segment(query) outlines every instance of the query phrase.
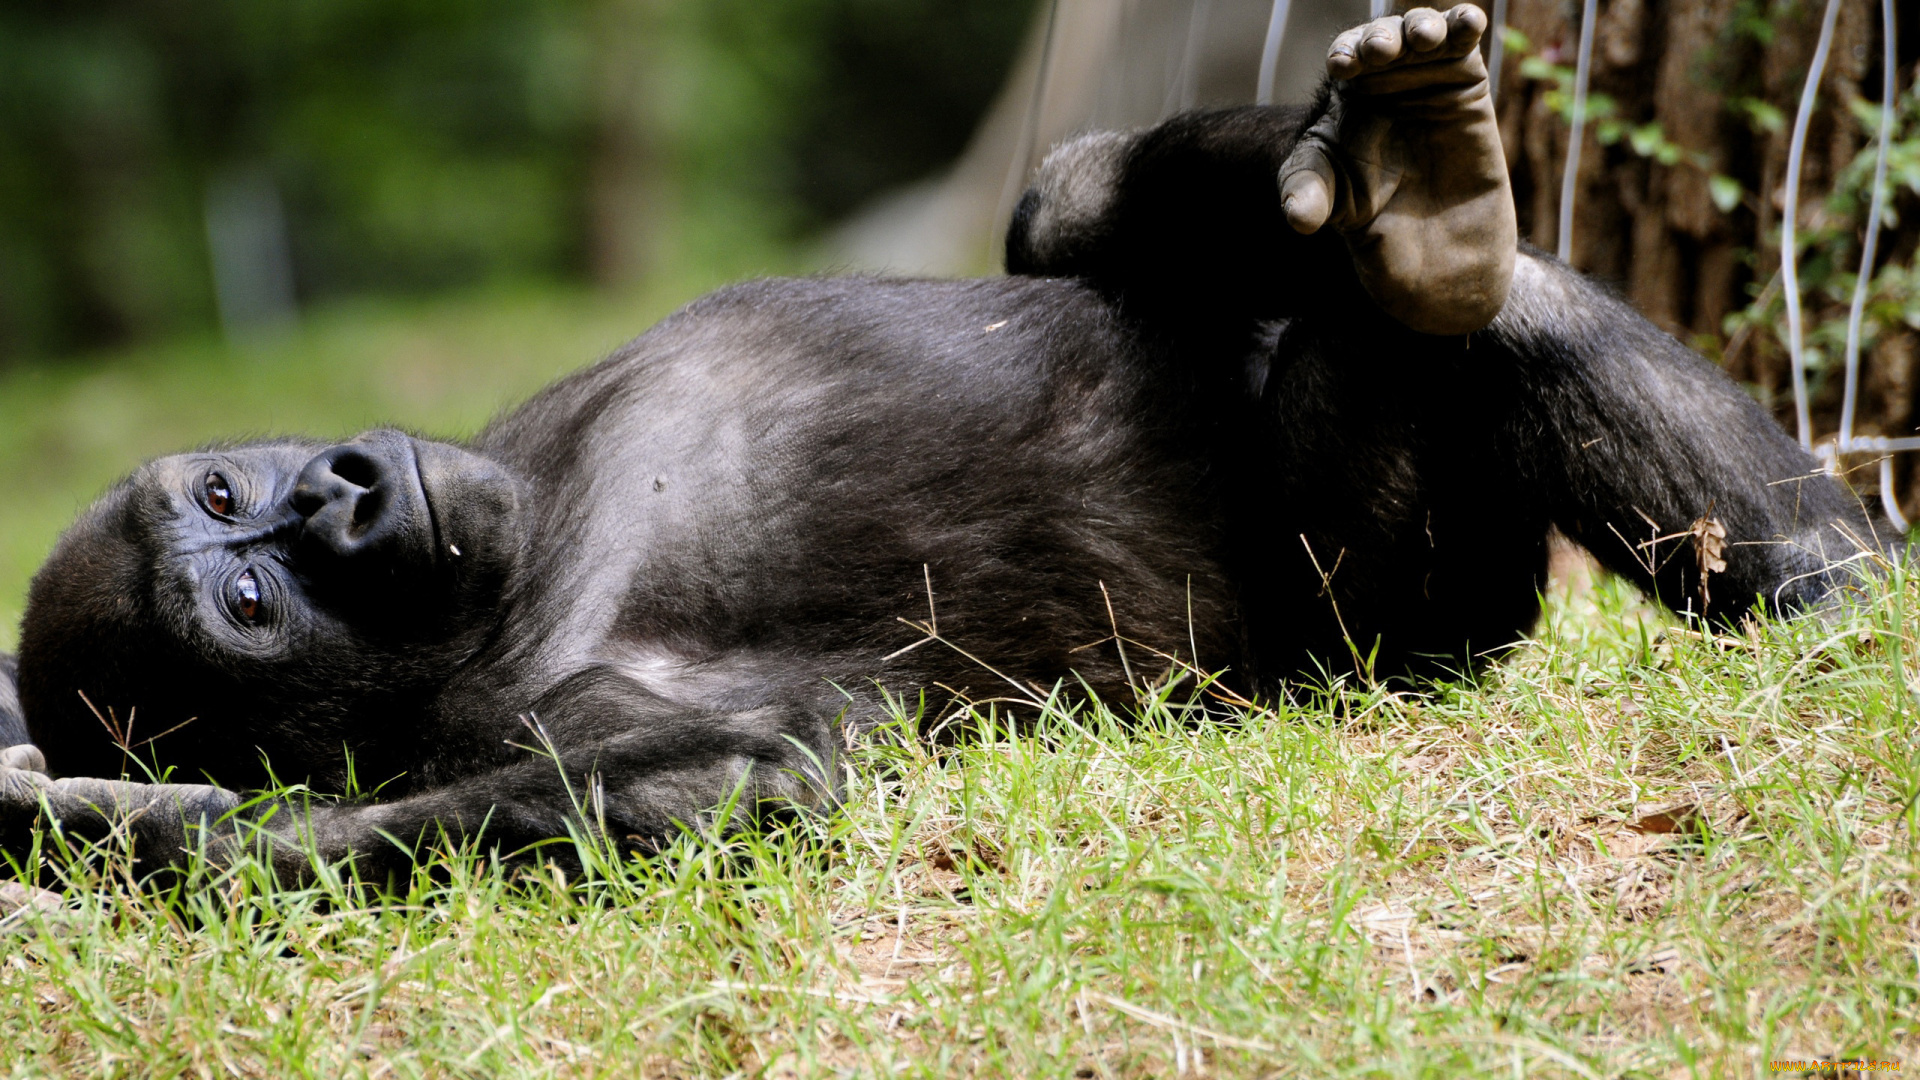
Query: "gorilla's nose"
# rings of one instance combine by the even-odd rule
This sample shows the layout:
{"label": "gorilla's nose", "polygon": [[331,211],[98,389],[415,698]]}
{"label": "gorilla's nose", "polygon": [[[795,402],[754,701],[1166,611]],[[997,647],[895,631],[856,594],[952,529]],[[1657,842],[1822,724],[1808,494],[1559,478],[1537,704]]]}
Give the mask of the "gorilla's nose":
{"label": "gorilla's nose", "polygon": [[290,506],[305,520],[301,538],[303,548],[346,562],[407,562],[409,556],[432,551],[432,539],[419,488],[418,472],[406,438],[395,433],[392,438],[376,437],[330,447],[310,460],[298,475]]}

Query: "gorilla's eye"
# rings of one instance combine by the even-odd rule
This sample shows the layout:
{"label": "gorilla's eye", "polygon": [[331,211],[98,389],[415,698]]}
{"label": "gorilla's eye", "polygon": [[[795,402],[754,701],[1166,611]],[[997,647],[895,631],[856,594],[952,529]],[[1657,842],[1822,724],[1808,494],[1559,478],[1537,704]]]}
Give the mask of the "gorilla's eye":
{"label": "gorilla's eye", "polygon": [[260,613],[261,605],[261,592],[256,579],[251,571],[243,571],[235,581],[235,609],[241,618],[249,622],[255,621]]}
{"label": "gorilla's eye", "polygon": [[225,516],[231,513],[233,506],[233,500],[229,483],[222,475],[216,472],[209,472],[204,479],[203,486],[205,502],[208,509],[218,515]]}

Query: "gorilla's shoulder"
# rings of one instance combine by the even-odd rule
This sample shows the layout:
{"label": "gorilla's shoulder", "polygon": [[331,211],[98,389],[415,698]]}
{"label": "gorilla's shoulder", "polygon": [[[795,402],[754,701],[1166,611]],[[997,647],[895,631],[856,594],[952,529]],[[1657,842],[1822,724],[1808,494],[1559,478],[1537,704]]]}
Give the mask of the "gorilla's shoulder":
{"label": "gorilla's shoulder", "polygon": [[1079,279],[1005,275],[967,278],[940,278],[861,273],[830,273],[797,277],[772,277],[747,280],[719,288],[685,305],[677,315],[690,315],[710,310],[727,310],[791,304],[884,305],[899,303],[966,304],[997,301],[1028,302],[1093,292]]}
{"label": "gorilla's shoulder", "polygon": [[1115,306],[1085,281],[1069,278],[923,279],[849,275],[755,280],[725,287],[693,301],[618,350],[586,374],[589,379],[628,382],[691,367],[709,373],[751,371],[761,377],[775,370],[796,376],[803,372],[847,374],[864,370],[974,371],[1078,364],[1097,355],[1106,367],[1135,350]]}
{"label": "gorilla's shoulder", "polygon": [[764,409],[784,401],[793,412],[819,412],[821,395],[838,396],[845,409],[878,397],[1003,403],[1037,397],[1049,385],[1115,376],[1139,367],[1140,349],[1113,304],[1081,279],[1012,276],[980,279],[925,279],[856,275],[758,279],[721,288],[688,304],[597,363],[567,376],[490,425],[476,444],[506,454],[514,444],[545,443],[555,431],[572,431],[611,416],[630,426],[643,406],[651,423],[684,422],[719,401],[757,400]]}
{"label": "gorilla's shoulder", "polygon": [[931,334],[955,330],[979,330],[1005,319],[995,330],[1018,329],[1014,321],[1049,324],[1105,318],[1109,307],[1096,290],[1080,279],[1015,276],[963,279],[912,278],[869,275],[834,275],[760,279],[723,287],[688,304],[647,334],[686,332],[709,327],[762,327],[772,322],[797,328],[814,327],[830,331],[868,328],[907,329]]}

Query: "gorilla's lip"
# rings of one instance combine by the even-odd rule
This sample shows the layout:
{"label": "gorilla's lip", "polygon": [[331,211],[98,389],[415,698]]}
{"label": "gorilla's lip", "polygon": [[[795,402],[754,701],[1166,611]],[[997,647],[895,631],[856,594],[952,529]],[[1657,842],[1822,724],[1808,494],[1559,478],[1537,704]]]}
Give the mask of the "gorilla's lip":
{"label": "gorilla's lip", "polygon": [[441,562],[441,553],[444,541],[438,516],[435,509],[434,500],[423,470],[415,440],[409,435],[402,438],[405,444],[417,493],[428,523],[429,565],[438,567]]}

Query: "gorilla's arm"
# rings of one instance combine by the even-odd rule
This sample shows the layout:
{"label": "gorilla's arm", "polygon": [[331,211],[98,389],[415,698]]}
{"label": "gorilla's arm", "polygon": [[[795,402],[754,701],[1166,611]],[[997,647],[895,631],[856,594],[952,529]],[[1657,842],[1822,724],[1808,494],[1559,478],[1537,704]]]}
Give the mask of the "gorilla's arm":
{"label": "gorilla's arm", "polygon": [[29,736],[20,704],[17,690],[18,672],[17,659],[10,654],[0,653],[0,749],[29,742]]}
{"label": "gorilla's arm", "polygon": [[198,849],[217,867],[247,848],[264,851],[283,880],[306,880],[315,864],[352,860],[356,874],[369,881],[406,874],[419,854],[438,842],[482,841],[497,854],[575,863],[571,848],[541,846],[576,834],[628,850],[653,851],[683,830],[713,827],[716,808],[733,805],[732,826],[746,825],[768,811],[826,805],[836,800],[834,724],[798,701],[738,712],[693,709],[655,696],[615,671],[597,667],[574,676],[541,698],[502,764],[420,793],[386,802],[254,799],[206,785],[152,784],[84,778],[48,779],[38,750],[20,745],[0,753],[0,842],[15,846],[34,822],[51,813],[66,833],[84,840],[130,839],[142,876],[184,865]]}
{"label": "gorilla's arm", "polygon": [[[837,799],[837,731],[831,719],[797,698],[740,711],[693,708],[658,697],[611,667],[595,667],[574,675],[541,698],[512,743],[512,759],[492,769],[393,802],[320,806],[271,827],[277,841],[274,861],[284,876],[303,874],[314,856],[325,862],[352,856],[358,874],[374,877],[406,872],[420,851],[444,835],[457,843],[477,839],[506,856],[575,834],[628,850],[653,851],[685,829],[706,830],[716,825],[715,809],[732,804],[731,828],[749,824],[766,812],[831,804]],[[537,857],[572,864],[571,849],[542,850]]]}
{"label": "gorilla's arm", "polygon": [[[1723,618],[1737,615],[1758,600],[1786,611],[1820,602],[1849,574],[1838,564],[1865,551],[1893,552],[1900,538],[1781,429],[1744,391],[1712,364],[1648,322],[1629,306],[1545,254],[1522,252],[1509,304],[1467,354],[1486,348],[1488,372],[1505,368],[1514,380],[1514,410],[1507,424],[1510,447],[1525,479],[1561,530],[1671,608]],[[1709,522],[1725,529],[1724,569],[1701,575],[1701,543],[1715,546]]]}

